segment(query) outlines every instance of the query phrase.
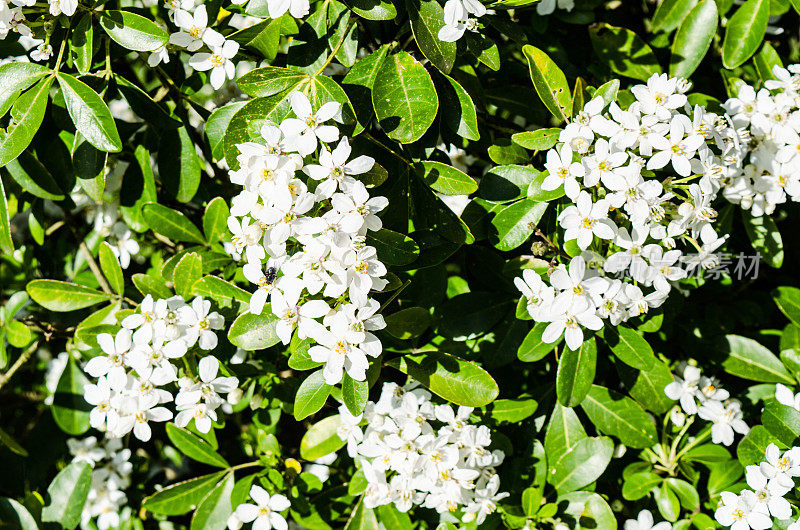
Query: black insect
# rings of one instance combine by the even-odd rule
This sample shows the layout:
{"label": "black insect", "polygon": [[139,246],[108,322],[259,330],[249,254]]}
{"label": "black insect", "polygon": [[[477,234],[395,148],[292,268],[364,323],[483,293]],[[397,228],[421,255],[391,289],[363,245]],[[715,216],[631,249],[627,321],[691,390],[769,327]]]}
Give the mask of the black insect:
{"label": "black insect", "polygon": [[277,271],[275,267],[270,267],[266,270],[265,275],[265,279],[267,284],[270,285],[275,281],[277,275]]}

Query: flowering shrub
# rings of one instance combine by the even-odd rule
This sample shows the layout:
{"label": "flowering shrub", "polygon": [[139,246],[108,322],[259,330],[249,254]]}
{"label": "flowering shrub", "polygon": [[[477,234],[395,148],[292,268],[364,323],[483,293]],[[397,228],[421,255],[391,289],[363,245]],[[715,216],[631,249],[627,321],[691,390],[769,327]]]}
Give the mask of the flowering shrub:
{"label": "flowering shrub", "polygon": [[517,529],[732,530],[800,529],[800,387],[800,283],[792,270],[800,201],[800,4],[794,0],[144,0],[0,0],[0,492],[0,526],[12,528],[333,529]]}

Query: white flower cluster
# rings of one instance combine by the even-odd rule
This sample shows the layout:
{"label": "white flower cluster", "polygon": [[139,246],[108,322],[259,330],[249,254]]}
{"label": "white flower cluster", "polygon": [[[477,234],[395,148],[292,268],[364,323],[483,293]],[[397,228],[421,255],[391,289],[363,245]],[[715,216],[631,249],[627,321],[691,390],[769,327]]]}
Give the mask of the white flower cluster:
{"label": "white flower cluster", "polygon": [[770,444],[765,451],[765,460],[758,465],[747,465],[745,476],[747,484],[751,489],[744,489],[738,495],[731,492],[722,492],[719,506],[715,512],[715,518],[722,526],[729,527],[733,530],[765,530],[773,527],[773,522],[779,520],[784,522],[780,527],[789,530],[800,530],[800,519],[786,526],[784,523],[792,517],[792,505],[783,497],[795,487],[794,478],[800,476],[800,447],[794,447],[782,453],[775,444]]}
{"label": "white flower cluster", "polygon": [[[108,243],[123,269],[128,269],[132,257],[138,255],[140,248],[139,243],[134,239],[132,231],[120,216],[120,206],[118,198],[111,201],[104,201],[97,202],[90,197],[78,185],[70,195],[76,206],[73,213],[82,212],[88,224],[92,226],[98,240]],[[111,187],[112,181],[119,187],[122,181],[114,175],[109,175],[107,186]]]}
{"label": "white flower cluster", "polygon": [[[30,59],[37,61],[49,60],[53,53],[53,49],[51,45],[43,40],[33,38],[33,33],[27,22],[23,9],[36,7],[36,0],[0,0],[0,40],[5,39],[10,33],[15,32],[19,34],[20,43],[30,52]],[[78,0],[49,0],[49,11],[51,15],[56,16],[63,14],[69,16],[73,15],[77,7]],[[23,56],[10,59],[17,61],[28,62],[28,57]],[[5,59],[0,59],[0,62],[5,62]],[[30,51],[33,47],[37,48]]]}
{"label": "white flower cluster", "polygon": [[[377,257],[375,248],[364,243],[367,230],[379,230],[383,224],[376,214],[389,204],[384,197],[370,197],[365,185],[353,177],[372,169],[374,160],[366,155],[349,160],[351,149],[347,138],[342,138],[331,152],[326,145],[339,139],[338,128],[323,124],[341,112],[340,103],[327,102],[314,113],[307,97],[298,91],[290,95],[291,107],[296,117],[283,120],[279,125],[264,124],[259,140],[238,144],[240,169],[230,172],[231,182],[245,187],[232,201],[228,226],[233,236],[227,248],[237,259],[244,255],[243,275],[257,287],[250,300],[249,312],[259,315],[268,310],[280,319],[275,330],[283,343],[288,344],[296,328],[300,339],[310,338],[317,343],[308,350],[314,362],[325,363],[323,372],[326,383],[333,385],[341,381],[345,372],[355,380],[365,381],[369,357],[377,357],[382,351],[381,341],[370,332],[385,327],[383,317],[377,313],[380,304],[369,296],[370,290],[382,290],[386,285],[386,267]],[[308,163],[303,159],[316,151],[321,144],[317,163]]]}
{"label": "white flower cluster", "polygon": [[732,203],[740,205],[756,217],[773,213],[776,205],[791,201],[800,202],[800,65],[792,65],[787,69],[776,66],[772,69],[776,79],[765,81],[765,87],[756,92],[753,87],[746,84],[741,85],[735,98],[729,99],[723,106],[731,116],[743,139],[739,154],[744,162],[742,171],[728,179],[722,195]]}
{"label": "white flower cluster", "polygon": [[[738,138],[728,119],[687,103],[688,81],[663,75],[653,75],[646,84],[631,87],[636,100],[625,111],[613,101],[607,110],[603,97],[594,97],[560,134],[558,145],[547,153],[542,189],[550,191],[561,188],[573,203],[557,215],[565,243],[574,245],[583,253],[571,259],[568,267],[562,264],[550,272],[549,285],[529,269],[515,282],[528,301],[527,310],[536,322],[549,322],[542,339],[552,343],[564,335],[568,346],[575,350],[583,340],[582,327],[598,331],[606,318],[613,326],[663,304],[674,281],[681,279],[698,266],[711,267],[719,261],[713,253],[727,238],[718,236],[713,226],[717,213],[711,205],[725,177],[739,170],[735,166]],[[691,255],[675,247],[681,242],[697,251]]]}
{"label": "white flower cluster", "polygon": [[[211,310],[211,303],[198,296],[189,305],[180,296],[155,300],[148,294],[135,312],[122,320],[122,328],[116,334],[102,333],[97,336],[97,341],[103,353],[89,360],[83,369],[98,381],[84,387],[84,396],[87,402],[94,406],[90,413],[90,425],[112,437],[121,437],[132,431],[135,437],[143,441],[150,440],[151,434],[150,421],[162,422],[172,418],[174,414],[161,404],[174,401],[178,412],[174,422],[183,428],[193,419],[199,432],[209,432],[212,420],[217,421],[216,411],[224,402],[220,394],[233,392],[239,384],[236,377],[218,377],[219,361],[213,356],[202,357],[198,364],[199,377],[182,376],[179,380],[178,369],[171,361],[184,357],[196,344],[202,350],[213,350],[217,345],[217,337],[213,330],[222,329],[224,318]],[[164,387],[176,383],[180,391],[175,396]]]}
{"label": "white flower cluster", "polygon": [[130,475],[132,471],[132,465],[129,461],[131,450],[122,447],[122,441],[117,438],[105,438],[100,444],[95,436],[90,436],[81,440],[75,439],[67,440],[68,448],[73,457],[73,462],[84,462],[92,466],[91,487],[81,515],[83,527],[90,527],[90,521],[96,517],[96,525],[99,530],[120,527],[120,509],[127,505],[127,497],[124,491],[130,484]]}
{"label": "white flower cluster", "polygon": [[[697,415],[702,419],[712,422],[711,433],[713,443],[729,446],[734,442],[734,431],[740,434],[748,434],[749,428],[743,419],[739,400],[731,399],[728,391],[720,387],[719,381],[712,377],[703,376],[697,367],[686,365],[683,370],[682,378],[673,374],[674,381],[666,386],[664,390],[666,395],[671,399],[678,400],[684,413],[688,415]],[[686,421],[685,416],[676,409],[671,416],[673,423],[680,426]]]}
{"label": "white flower cluster", "polygon": [[[226,39],[218,32],[209,26],[207,10],[205,4],[194,7],[194,0],[174,1],[167,0],[166,4],[172,20],[179,30],[171,34],[168,43],[183,49],[193,54],[189,61],[189,65],[196,71],[210,71],[209,78],[210,83],[214,89],[219,89],[227,79],[234,79],[236,67],[233,60],[239,50],[239,43],[235,41]],[[170,62],[166,43],[151,54],[148,59],[148,63],[152,68],[163,62]],[[198,51],[205,46],[208,51]]]}
{"label": "white flower cluster", "polygon": [[[356,460],[368,482],[363,503],[370,508],[391,503],[404,513],[414,505],[436,509],[439,513],[452,512],[463,509],[465,522],[474,519],[480,525],[497,507],[496,502],[506,497],[508,493],[498,493],[500,482],[495,467],[502,463],[505,454],[500,450],[490,450],[491,434],[487,426],[470,424],[471,408],[460,406],[455,412],[450,404],[433,404],[430,392],[421,388],[401,387],[394,383],[384,383],[379,401],[368,402],[363,415],[353,416],[343,404],[340,408],[340,424],[337,433],[342,440],[347,440],[347,453]],[[367,424],[362,432],[361,424]]]}
{"label": "white flower cluster", "polygon": [[264,489],[257,485],[252,485],[250,491],[250,497],[256,504],[244,503],[235,507],[234,513],[229,517],[227,525],[229,529],[234,530],[240,528],[245,523],[252,522],[252,530],[288,530],[288,524],[285,518],[281,513],[290,508],[291,504],[288,498],[280,494],[271,495]]}

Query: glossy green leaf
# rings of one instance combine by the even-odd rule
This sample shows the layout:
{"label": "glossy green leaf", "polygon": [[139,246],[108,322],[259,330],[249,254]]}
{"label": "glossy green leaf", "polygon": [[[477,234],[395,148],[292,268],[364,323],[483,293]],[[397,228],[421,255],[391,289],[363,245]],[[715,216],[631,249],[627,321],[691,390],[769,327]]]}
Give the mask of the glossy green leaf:
{"label": "glossy green leaf", "polygon": [[607,65],[614,72],[623,76],[645,81],[654,74],[660,74],[662,70],[652,50],[638,35],[626,28],[612,26],[604,23],[600,23],[589,28],[590,36],[593,49],[603,63]]}
{"label": "glossy green leaf", "polygon": [[52,409],[53,418],[58,426],[65,432],[73,436],[78,436],[86,432],[90,426],[90,411],[92,407],[86,401],[84,397],[84,386],[89,383],[83,372],[78,366],[73,356],[70,355],[67,364],[58,381],[54,395]]}
{"label": "glossy green leaf", "polygon": [[432,161],[422,161],[423,171],[423,180],[434,190],[445,195],[470,195],[478,189],[478,184],[470,177],[465,173],[454,167],[440,162]]}
{"label": "glossy green leaf", "polygon": [[546,129],[539,129],[535,131],[526,131],[519,133],[512,134],[512,141],[517,144],[527,149],[538,151],[547,150],[555,146],[562,130],[561,128],[550,128]]}
{"label": "glossy green leaf", "polygon": [[718,25],[718,14],[716,2],[712,0],[702,0],[691,9],[681,23],[672,43],[669,72],[671,76],[689,78],[703,60],[710,47]]}
{"label": "glossy green leaf", "polygon": [[204,243],[204,239],[201,233],[195,225],[183,214],[177,211],[156,203],[146,203],[142,208],[142,213],[145,221],[151,230],[177,242],[188,242],[202,244]]}
{"label": "glossy green leaf", "polygon": [[562,455],[553,467],[555,473],[548,475],[548,480],[559,493],[566,493],[580,489],[592,483],[600,477],[610,462],[614,448],[614,444],[610,438],[606,437],[592,438],[588,437],[578,440],[574,446]]}
{"label": "glossy green leaf", "polygon": [[746,231],[752,245],[754,251],[758,253],[762,262],[774,268],[779,268],[783,265],[784,256],[783,243],[781,235],[777,226],[770,216],[764,215],[757,217],[752,216],[747,212],[743,210],[742,213]]}
{"label": "glossy green leaf", "polygon": [[410,143],[420,139],[433,123],[439,107],[439,103],[435,88],[430,76],[423,66],[405,51],[386,57],[380,68],[375,81],[372,92],[373,107],[383,129],[389,137],[402,143]]}
{"label": "glossy green leaf", "polygon": [[417,44],[420,50],[430,62],[445,74],[451,71],[456,59],[457,46],[455,42],[446,42],[439,39],[438,34],[440,30],[444,25],[444,10],[441,4],[434,0],[407,0],[406,4],[413,34]]}
{"label": "glossy green leaf", "polygon": [[108,243],[104,242],[99,246],[98,254],[101,270],[111,286],[117,294],[123,295],[124,291],[124,280],[123,273],[118,260],[111,247]]}
{"label": "glossy green leaf", "polygon": [[652,20],[652,32],[662,31],[669,32],[678,27],[692,9],[698,2],[698,0],[663,0],[657,7]]}
{"label": "glossy green leaf", "polygon": [[420,307],[408,307],[384,317],[386,324],[385,331],[391,335],[399,339],[408,339],[420,336],[433,323],[433,318],[427,309]]}
{"label": "glossy green leaf", "polygon": [[202,277],[202,259],[197,253],[191,252],[181,257],[173,272],[173,281],[175,292],[186,300],[190,299],[192,294],[194,285]]}
{"label": "glossy green leaf", "polygon": [[262,315],[256,315],[249,313],[244,313],[235,319],[228,332],[228,338],[234,345],[247,350],[258,350],[265,349],[278,343],[280,339],[277,334],[276,326],[280,319],[274,315],[268,309]]}
{"label": "glossy green leaf", "polygon": [[0,134],[0,168],[16,158],[28,147],[43,121],[49,97],[49,91],[54,78],[49,76],[39,82],[19,97],[12,106],[13,125],[7,127],[4,134]]}
{"label": "glossy green leaf", "polygon": [[303,419],[320,410],[324,405],[333,387],[325,383],[322,370],[319,370],[309,375],[301,384],[295,397],[294,408],[294,416],[298,421]]}
{"label": "glossy green leaf", "polygon": [[229,473],[225,478],[214,487],[202,501],[198,506],[191,521],[190,530],[224,530],[227,526],[227,521],[234,509],[231,502],[231,498],[235,482],[233,473]]}
{"label": "glossy green leaf", "polygon": [[84,462],[73,462],[58,473],[48,488],[50,503],[42,509],[42,522],[59,523],[63,529],[73,530],[81,521],[81,514],[91,488],[92,467]]}
{"label": "glossy green leaf", "polygon": [[368,232],[366,237],[366,241],[368,245],[375,247],[379,259],[388,266],[401,266],[413,263],[419,255],[420,250],[418,244],[411,238],[403,234],[383,228],[381,230]]}
{"label": "glossy green leaf", "polygon": [[542,335],[549,323],[545,322],[537,322],[528,334],[519,348],[517,354],[519,360],[526,362],[534,362],[543,358],[548,354],[560,343],[561,339],[553,343],[549,343],[542,340]]}
{"label": "glossy green leaf", "polygon": [[162,132],[159,151],[163,156],[158,156],[158,167],[160,179],[166,191],[178,201],[185,203],[191,200],[197,192],[200,184],[202,168],[200,159],[196,152],[194,144],[185,126]]}
{"label": "glossy green leaf", "polygon": [[624,325],[606,327],[603,331],[603,337],[605,341],[609,346],[614,354],[622,361],[631,366],[640,370],[648,370],[653,367],[656,362],[654,353],[651,347],[641,334],[631,328]]}
{"label": "glossy green leaf", "polygon": [[489,373],[475,363],[441,352],[426,352],[415,354],[409,354],[390,360],[387,364],[412,377],[435,394],[457,405],[473,407],[482,407],[492,402],[499,395],[499,389],[496,383]]}
{"label": "glossy green leaf", "polygon": [[497,248],[505,251],[514,249],[520,246],[532,235],[548,206],[548,202],[542,202],[524,199],[508,206],[498,212],[491,222],[497,233],[495,238],[491,238]]}
{"label": "glossy green leaf", "polygon": [[346,440],[342,440],[337,434],[337,430],[340,424],[340,416],[337,414],[323,419],[311,426],[303,436],[300,445],[300,454],[303,459],[308,460],[314,460],[328,454],[339,450],[346,444]]}
{"label": "glossy green leaf", "polygon": [[800,289],[789,286],[781,286],[774,289],[771,293],[773,300],[776,304],[781,312],[796,326],[800,326]]}
{"label": "glossy green leaf", "polygon": [[190,479],[170,485],[145,498],[142,503],[142,508],[157,514],[170,515],[181,515],[187,513],[199,505],[225,475],[225,470],[210,474]]}
{"label": "glossy green leaf", "polygon": [[568,84],[562,71],[545,52],[531,45],[524,45],[523,53],[528,63],[530,76],[537,93],[549,111],[559,120],[564,120],[571,116],[571,96]]}
{"label": "glossy green leaf", "polygon": [[111,299],[112,295],[77,284],[53,280],[34,280],[28,283],[26,289],[31,298],[40,305],[52,311],[62,312],[80,309]]}
{"label": "glossy green leaf", "polygon": [[635,401],[612,390],[594,384],[582,403],[581,407],[601,433],[616,436],[624,444],[630,447],[637,448],[649,447],[657,441],[655,425],[648,415]]}
{"label": "glossy green leaf", "polygon": [[769,0],[747,0],[744,4],[737,8],[736,12],[728,19],[722,49],[722,61],[725,68],[733,69],[747,61],[756,51],[762,42],[767,28],[769,17]]}
{"label": "glossy green leaf", "polygon": [[563,349],[560,356],[556,378],[556,389],[558,402],[567,407],[573,407],[581,403],[589,391],[594,381],[597,358],[597,346],[594,338],[590,337],[583,342],[577,350],[572,350],[568,348]]}
{"label": "glossy green leaf", "polygon": [[108,152],[119,152],[122,148],[122,143],[114,120],[108,107],[100,96],[94,90],[84,83],[71,75],[59,72],[57,78],[65,100],[67,109],[77,130],[97,149]]}
{"label": "glossy green leaf", "polygon": [[117,43],[126,49],[143,52],[154,51],[167,43],[169,36],[167,32],[151,20],[140,15],[127,11],[103,10],[99,19],[100,24],[109,36]]}
{"label": "glossy green leaf", "polygon": [[794,380],[776,355],[755,340],[735,335],[727,335],[728,351],[728,356],[722,363],[723,368],[729,373],[753,381],[782,383],[790,385],[794,384]]}

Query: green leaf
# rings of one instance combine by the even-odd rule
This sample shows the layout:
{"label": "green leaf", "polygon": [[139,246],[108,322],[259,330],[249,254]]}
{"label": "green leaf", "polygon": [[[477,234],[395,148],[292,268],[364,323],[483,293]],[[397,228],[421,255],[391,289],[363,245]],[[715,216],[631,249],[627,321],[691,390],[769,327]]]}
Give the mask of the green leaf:
{"label": "green leaf", "polygon": [[381,530],[412,530],[414,527],[410,517],[407,512],[400,512],[394,504],[389,504],[377,506],[375,509],[377,513],[379,524]]}
{"label": "green leaf", "polygon": [[698,2],[698,0],[664,0],[657,7],[652,20],[652,32],[664,31],[669,32],[678,27],[692,9]]}
{"label": "green leaf", "polygon": [[49,68],[35,63],[14,61],[0,65],[0,117],[4,116],[5,114],[18,97],[20,93],[30,87],[41,78],[51,72]]}
{"label": "green leaf", "polygon": [[779,359],[770,351],[755,340],[735,335],[727,335],[728,349],[728,356],[722,364],[723,368],[730,374],[750,380],[764,382],[782,383],[792,385],[794,384],[794,380]]}
{"label": "green leaf", "polygon": [[530,76],[536,91],[546,107],[558,120],[565,120],[571,116],[571,94],[564,74],[545,52],[531,45],[525,45],[522,50],[528,63]]}
{"label": "green leaf", "polygon": [[[616,530],[616,520],[614,514],[606,501],[599,494],[583,491],[576,491],[564,495],[560,495],[558,499],[559,505],[559,512],[565,514],[573,520],[580,522],[580,529],[586,529],[590,528]],[[561,508],[565,502],[567,504],[566,508]]]}
{"label": "green leaf", "polygon": [[426,184],[436,191],[446,195],[470,195],[478,189],[478,184],[473,179],[463,172],[452,166],[440,162],[432,161],[423,161],[422,165],[424,169],[423,178]]}
{"label": "green leaf", "polygon": [[76,437],[84,433],[90,428],[90,411],[91,407],[84,398],[84,386],[89,382],[71,354],[69,356],[68,362],[58,381],[51,410],[56,424],[66,433]]}
{"label": "green leaf", "polygon": [[559,403],[567,407],[573,407],[581,403],[589,391],[594,381],[597,356],[597,347],[594,337],[585,340],[577,350],[572,350],[564,347],[559,361],[556,379],[556,390]]}
{"label": "green leaf", "polygon": [[169,37],[168,33],[154,22],[140,15],[127,11],[105,10],[100,13],[100,24],[109,36],[117,43],[126,49],[137,51],[154,51],[167,43]]}
{"label": "green leaf", "polygon": [[381,530],[374,510],[364,506],[363,497],[358,503],[353,511],[344,528],[344,530]]}
{"label": "green leaf", "polygon": [[783,262],[784,254],[781,235],[775,223],[770,216],[764,215],[757,217],[752,216],[746,210],[742,210],[742,214],[747,234],[751,242],[753,249],[760,257],[759,259],[768,265],[774,268],[780,268]]}
{"label": "green leaf", "polygon": [[198,506],[191,521],[190,530],[224,530],[227,526],[227,521],[233,511],[231,498],[235,482],[233,473],[229,473],[226,478],[217,484],[208,494]]}
{"label": "green leaf", "polygon": [[207,204],[202,221],[203,231],[208,242],[213,243],[221,240],[224,235],[228,233],[227,220],[230,215],[230,210],[224,198],[216,197]]}
{"label": "green leaf", "polygon": [[430,62],[445,74],[450,72],[455,62],[457,53],[457,42],[446,42],[439,39],[438,35],[439,31],[444,25],[444,10],[441,4],[434,0],[407,0],[406,4],[413,35],[421,52]]}
{"label": "green leaf", "polygon": [[511,138],[513,142],[527,149],[537,151],[547,150],[555,146],[558,141],[559,136],[562,130],[561,128],[549,128],[547,129],[539,129],[535,131],[526,131],[513,134]]}
{"label": "green leaf", "polygon": [[173,294],[163,278],[139,273],[132,276],[132,281],[141,294],[145,296],[149,294],[155,298],[170,298]]}
{"label": "green leaf", "polygon": [[408,307],[385,317],[386,325],[385,331],[391,335],[399,339],[408,339],[420,336],[433,323],[433,318],[428,309],[420,307]]}
{"label": "green leaf", "polygon": [[573,447],[579,440],[588,437],[575,411],[556,403],[547,428],[544,444],[545,451],[549,461],[554,462],[558,461],[564,453]]}
{"label": "green leaf", "polygon": [[[628,389],[631,396],[647,409],[657,414],[663,413],[670,409],[674,402],[664,392],[664,388],[674,380],[669,368],[664,362],[656,361],[650,369],[640,371],[631,369],[621,370],[623,382]],[[626,373],[632,375],[626,378]]]}
{"label": "green leaf", "polygon": [[543,173],[528,166],[515,165],[496,166],[483,175],[479,186],[478,194],[484,199],[495,202],[503,202],[518,199],[527,196],[528,187]]}
{"label": "green leaf", "polygon": [[166,424],[166,432],[169,439],[181,453],[194,460],[217,467],[225,468],[229,467],[229,465],[222,456],[221,456],[205,441],[191,432],[172,423]]}
{"label": "green leaf", "polygon": [[159,204],[152,202],[148,202],[142,206],[142,213],[145,221],[151,230],[177,242],[187,242],[203,244],[204,240],[202,234],[192,222],[180,212]]}
{"label": "green leaf", "polygon": [[387,361],[389,365],[412,377],[435,394],[457,405],[472,407],[482,407],[492,402],[499,393],[499,388],[491,375],[475,363],[440,352],[424,352],[416,354],[409,354]]}
{"label": "green leaf", "polygon": [[107,152],[119,152],[122,148],[122,143],[113,118],[109,109],[103,100],[94,90],[84,83],[71,75],[59,72],[57,78],[64,97],[67,109],[77,130],[81,133],[86,140],[99,150]]}
{"label": "green leaf", "polygon": [[9,255],[13,253],[14,249],[13,241],[11,235],[10,217],[9,213],[7,200],[2,180],[0,178],[0,252]]}
{"label": "green leaf", "polygon": [[142,503],[143,508],[157,514],[168,515],[181,515],[189,512],[203,500],[226,474],[226,471],[220,471],[173,484],[145,498]]}
{"label": "green leaf", "polygon": [[347,0],[347,4],[351,6],[354,12],[360,16],[369,20],[393,20],[397,15],[397,10],[393,3],[386,0]]}
{"label": "green leaf", "polygon": [[355,111],[361,123],[369,123],[374,115],[371,94],[375,81],[389,49],[389,45],[384,45],[369,55],[358,61],[349,71],[342,80],[342,86],[353,103]]}
{"label": "green leaf", "polygon": [[649,447],[657,441],[656,428],[649,416],[635,401],[616,392],[594,384],[581,405],[584,411],[600,432],[618,437],[623,444],[633,448],[642,448]]}
{"label": "green leaf", "polygon": [[716,2],[712,0],[703,0],[692,8],[680,24],[672,44],[669,71],[671,76],[689,78],[702,61],[710,47],[718,25],[718,12]]}
{"label": "green leaf", "polygon": [[696,511],[699,507],[700,501],[698,491],[690,484],[683,480],[671,477],[667,477],[666,482],[670,489],[675,493],[683,507],[688,511]]}
{"label": "green leaf", "polygon": [[651,347],[641,334],[631,328],[624,325],[618,326],[608,326],[603,331],[603,337],[605,341],[609,346],[614,354],[622,361],[634,368],[641,370],[648,370],[652,368],[657,361]]}
{"label": "green leaf", "polygon": [[475,105],[472,98],[466,90],[453,78],[443,74],[447,84],[438,88],[438,94],[441,99],[442,115],[442,120],[446,127],[461,137],[471,140],[479,140],[480,136]]}
{"label": "green leaf", "polygon": [[589,28],[590,36],[593,49],[603,63],[607,65],[614,72],[623,76],[645,81],[655,74],[660,74],[662,70],[651,48],[639,37],[633,32],[625,28],[612,26],[604,23],[599,23]]}
{"label": "green leaf", "polygon": [[272,66],[267,66],[255,69],[240,77],[236,82],[241,91],[253,97],[264,97],[295,90],[298,90],[309,81],[310,77],[308,74],[292,69]]}
{"label": "green leaf", "polygon": [[624,478],[622,490],[622,495],[625,500],[632,501],[639,500],[647,495],[657,486],[662,482],[663,478],[649,471],[634,473]]}
{"label": "green leaf", "polygon": [[297,391],[294,404],[294,417],[299,421],[320,410],[324,405],[333,387],[325,383],[322,369],[318,370],[307,377],[302,383]]}
{"label": "green leaf", "polygon": [[769,17],[769,0],[748,0],[728,19],[722,49],[722,62],[725,68],[732,69],[741,65],[753,55],[763,41],[768,23]]}
{"label": "green leaf", "polygon": [[73,462],[59,472],[48,487],[48,493],[50,497],[50,503],[42,509],[42,522],[48,522],[59,523],[62,528],[70,530],[75,528],[80,522],[83,508],[88,496],[91,485],[92,470],[91,466],[84,462]]}
{"label": "green leaf", "polygon": [[368,380],[355,380],[349,374],[344,373],[342,381],[342,399],[349,412],[355,416],[363,413],[368,400],[369,384]]}
{"label": "green leaf", "polygon": [[160,177],[166,191],[178,201],[184,203],[189,201],[196,195],[200,182],[202,169],[200,159],[197,154],[194,143],[190,137],[186,127],[178,128],[162,132],[159,148],[158,167]]}
{"label": "green leaf", "polygon": [[12,116],[14,125],[9,125],[6,129],[5,134],[0,134],[0,167],[4,166],[19,156],[28,146],[39,129],[43,120],[49,97],[49,91],[54,79],[52,76],[47,76],[17,99],[12,108]]}
{"label": "green leaf", "polygon": [[47,169],[32,153],[26,151],[21,153],[17,159],[9,162],[6,166],[9,175],[26,191],[39,198],[57,201],[63,200],[65,196],[53,177]]}
{"label": "green leaf", "polygon": [[512,301],[503,293],[474,291],[458,295],[435,307],[435,317],[437,321],[437,329],[440,335],[456,340],[468,340],[474,338],[491,329],[504,315],[511,307]]}
{"label": "green leaf", "polygon": [[224,150],[224,138],[225,132],[233,116],[245,105],[246,101],[237,101],[216,109],[206,121],[205,126],[205,133],[208,139],[214,161],[218,161],[223,159],[225,155]]}
{"label": "green leaf", "polygon": [[497,233],[491,240],[496,248],[505,251],[512,250],[523,244],[532,234],[547,208],[548,203],[524,199],[508,206],[498,212],[491,222]]}
{"label": "green leaf", "polygon": [[205,276],[194,283],[192,290],[193,294],[212,298],[220,304],[227,305],[233,300],[241,302],[248,303],[251,297],[250,293],[231,283],[214,276]]}
{"label": "green leaf", "polygon": [[100,246],[98,253],[101,270],[115,292],[121,295],[124,293],[124,279],[122,270],[116,256],[107,242],[103,242]]}
{"label": "green leaf", "polygon": [[81,285],[53,280],[34,280],[28,283],[26,289],[31,298],[40,305],[52,311],[62,312],[71,311],[88,307],[111,299],[112,295]]}
{"label": "green leaf", "polygon": [[93,45],[93,22],[91,14],[88,13],[80,19],[70,35],[70,48],[73,55],[73,59],[76,69],[83,74],[89,73],[92,67]]}
{"label": "green leaf", "polygon": [[800,412],[791,407],[782,404],[775,401],[770,401],[766,406],[762,414],[762,423],[772,435],[779,439],[784,444],[791,446],[796,438],[800,435]]}
{"label": "green leaf", "polygon": [[377,231],[371,231],[366,234],[366,243],[371,246],[375,247],[379,259],[385,264],[391,266],[402,266],[407,265],[415,261],[419,255],[419,247],[415,241],[406,235],[383,228]]}
{"label": "green leaf", "polygon": [[674,492],[669,488],[666,482],[654,490],[654,499],[659,512],[663,518],[670,522],[675,522],[677,519],[680,512],[680,506],[678,498]]}
{"label": "green leaf", "polygon": [[346,440],[342,440],[337,434],[337,430],[340,424],[340,416],[337,414],[325,418],[311,426],[303,436],[300,445],[300,456],[304,459],[309,461],[317,459],[328,454],[339,450],[346,444]]}
{"label": "green leaf", "polygon": [[520,346],[517,353],[519,360],[526,362],[534,362],[543,358],[549,353],[561,342],[561,338],[557,341],[552,343],[548,343],[542,340],[543,333],[549,324],[548,322],[537,322],[526,336],[523,342]]}
{"label": "green leaf", "polygon": [[795,326],[800,326],[800,289],[788,286],[779,286],[771,292],[772,297],[779,309]]}
{"label": "green leaf", "polygon": [[249,313],[244,313],[235,319],[228,332],[228,338],[232,344],[249,351],[266,349],[280,342],[279,338],[276,331],[276,326],[280,319],[267,310],[266,314],[256,315]]}
{"label": "green leaf", "polygon": [[202,277],[202,259],[197,253],[191,252],[181,257],[173,272],[173,281],[175,292],[187,300],[191,298],[194,284]]}
{"label": "green leaf", "polygon": [[13,529],[26,530],[39,530],[39,526],[37,525],[36,521],[29,511],[21,504],[15,500],[10,498],[0,498],[0,521],[2,521]]}
{"label": "green leaf", "polygon": [[764,461],[766,448],[771,443],[780,443],[780,441],[774,436],[762,425],[755,425],[750,430],[741,440],[736,450],[738,458],[742,466],[756,465]]}
{"label": "green leaf", "polygon": [[553,467],[554,473],[548,475],[548,480],[560,494],[566,493],[580,489],[596,481],[603,474],[611,459],[615,445],[610,438],[606,437],[591,438],[587,437],[577,441],[575,445],[560,457]]}
{"label": "green leaf", "polygon": [[517,423],[526,419],[535,413],[538,407],[537,401],[533,399],[517,398],[519,399],[498,399],[492,402],[490,409],[490,415],[495,421],[500,422]]}
{"label": "green leaf", "polygon": [[389,137],[401,143],[410,143],[420,139],[433,123],[439,107],[439,103],[434,84],[425,68],[409,54],[405,51],[386,57],[379,70],[372,91],[372,100],[374,109],[382,128]]}
{"label": "green leaf", "polygon": [[780,57],[774,47],[769,42],[765,42],[762,46],[761,51],[754,57],[753,61],[760,79],[764,81],[775,79],[773,71],[774,67],[784,67]]}

